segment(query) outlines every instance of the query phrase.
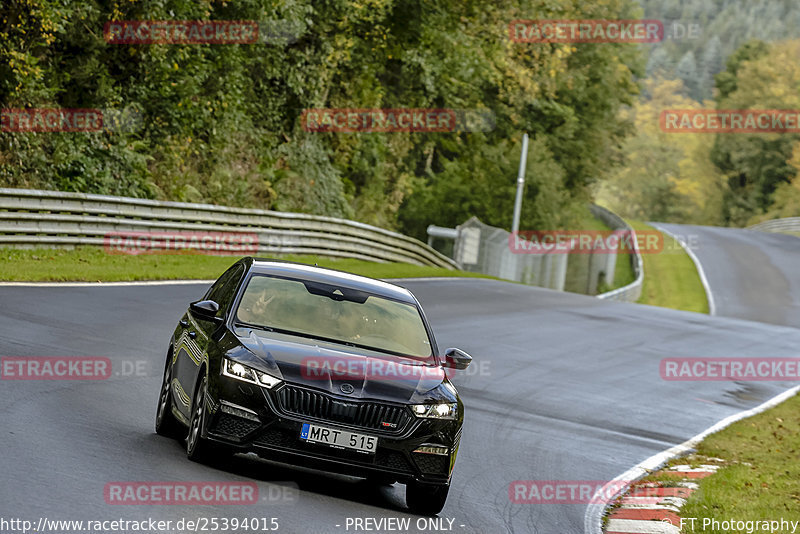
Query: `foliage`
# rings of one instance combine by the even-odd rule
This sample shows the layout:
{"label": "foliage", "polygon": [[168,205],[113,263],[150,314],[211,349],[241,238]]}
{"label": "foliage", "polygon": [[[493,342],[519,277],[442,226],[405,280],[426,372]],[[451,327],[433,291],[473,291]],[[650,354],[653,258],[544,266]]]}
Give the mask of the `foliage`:
{"label": "foliage", "polygon": [[[508,39],[508,22],[515,19],[558,18],[634,18],[639,15],[633,0],[611,0],[587,5],[571,0],[488,3],[475,0],[328,0],[241,0],[111,0],[8,0],[0,10],[0,108],[58,107],[127,110],[142,121],[126,131],[54,134],[0,132],[0,186],[55,189],[288,210],[351,218],[423,236],[426,224],[456,225],[475,214],[493,224],[508,226],[522,131],[532,134],[523,227],[564,225],[589,198],[588,188],[608,171],[609,155],[628,130],[617,114],[620,106],[632,103],[638,91],[634,78],[644,72],[635,45],[520,44]],[[303,109],[323,107],[366,108],[426,107],[482,110],[494,114],[494,127],[475,132],[342,134],[305,132],[298,121]],[[295,35],[252,44],[204,45],[175,44],[125,45],[106,43],[102,26],[110,20],[248,20],[289,24]]]}
{"label": "foliage", "polygon": [[653,78],[644,83],[644,98],[630,110],[637,133],[624,142],[617,156],[623,163],[598,190],[599,201],[629,217],[672,222],[741,226],[773,217],[800,215],[800,157],[798,153],[799,135],[795,133],[665,133],[659,129],[659,113],[667,109],[771,110],[800,110],[800,67],[796,59],[800,53],[800,40],[769,43],[749,40],[728,58],[724,70],[716,75],[715,99],[701,104],[696,102],[678,79]]}
{"label": "foliage", "polygon": [[700,105],[685,95],[680,80],[647,80],[645,89],[651,97],[638,103],[628,111],[634,121],[636,133],[622,144],[618,156],[625,163],[600,186],[597,196],[599,202],[625,217],[642,220],[704,224],[719,224],[721,220],[722,200],[725,190],[723,177],[708,158],[715,138],[707,134],[665,133],[660,128],[659,118],[662,111],[668,109],[701,109]]}
{"label": "foliage", "polygon": [[796,0],[639,0],[644,10],[645,18],[662,20],[665,26],[665,38],[662,42],[648,46],[648,59],[647,76],[682,80],[686,89],[686,94],[699,102],[711,98],[715,82],[714,77],[724,69],[724,61],[744,44],[753,40],[772,42],[800,38],[800,12]]}
{"label": "foliage", "polygon": [[[799,134],[773,133],[752,134],[724,134],[717,136],[711,155],[712,160],[727,178],[728,188],[724,201],[722,214],[725,221],[733,225],[744,225],[750,219],[767,211],[775,200],[775,190],[790,183],[800,168],[792,164],[793,151],[800,138]],[[758,42],[750,43],[730,58],[725,72],[718,75],[720,90],[717,100],[717,107],[723,109],[771,109],[800,110],[800,67],[796,59],[800,53],[800,40],[767,45]],[[784,187],[781,191],[790,192]]]}

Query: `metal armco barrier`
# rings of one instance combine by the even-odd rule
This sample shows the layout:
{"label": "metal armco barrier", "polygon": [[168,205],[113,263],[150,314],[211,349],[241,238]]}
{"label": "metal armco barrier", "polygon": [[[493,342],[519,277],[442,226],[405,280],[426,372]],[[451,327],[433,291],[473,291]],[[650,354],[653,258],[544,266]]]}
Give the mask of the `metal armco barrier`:
{"label": "metal armco barrier", "polygon": [[104,246],[105,235],[115,232],[250,232],[259,234],[258,254],[305,254],[383,262],[398,262],[456,269],[458,264],[420,241],[404,235],[355,221],[312,215],[189,203],[158,201],[91,194],[0,188],[0,246],[20,248],[47,247],[69,248],[80,245]]}
{"label": "metal armco barrier", "polygon": [[747,229],[765,232],[780,233],[800,233],[800,217],[790,217],[771,220],[747,227]]}
{"label": "metal armco barrier", "polygon": [[[634,282],[612,291],[597,295],[597,298],[630,302],[637,302],[641,295],[644,276],[643,260],[641,255],[637,249],[636,253],[629,255],[635,278]],[[622,229],[628,230],[634,232],[633,228],[629,225],[620,217],[614,213],[602,207],[593,204],[590,208],[594,216],[603,221],[606,225],[615,230]]]}

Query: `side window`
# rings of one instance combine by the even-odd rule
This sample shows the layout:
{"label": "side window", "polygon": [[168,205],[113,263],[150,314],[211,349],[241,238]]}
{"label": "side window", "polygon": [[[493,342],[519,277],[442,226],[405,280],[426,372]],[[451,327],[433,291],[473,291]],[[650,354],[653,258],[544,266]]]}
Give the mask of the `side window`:
{"label": "side window", "polygon": [[227,311],[234,297],[234,291],[244,271],[243,265],[236,265],[223,274],[220,278],[209,290],[205,299],[214,301],[218,303],[220,307],[220,311],[219,315],[224,315]]}

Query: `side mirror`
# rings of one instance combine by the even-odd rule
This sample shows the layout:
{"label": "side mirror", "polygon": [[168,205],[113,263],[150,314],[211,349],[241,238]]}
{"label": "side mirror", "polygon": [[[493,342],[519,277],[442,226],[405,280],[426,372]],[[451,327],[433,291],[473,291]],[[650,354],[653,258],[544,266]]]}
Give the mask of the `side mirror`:
{"label": "side mirror", "polygon": [[461,370],[466,369],[472,361],[472,357],[469,354],[462,350],[457,348],[449,348],[445,351],[443,367]]}
{"label": "side mirror", "polygon": [[211,300],[204,300],[191,303],[189,309],[191,313],[201,319],[216,322],[221,322],[221,319],[216,316],[219,310],[219,304]]}

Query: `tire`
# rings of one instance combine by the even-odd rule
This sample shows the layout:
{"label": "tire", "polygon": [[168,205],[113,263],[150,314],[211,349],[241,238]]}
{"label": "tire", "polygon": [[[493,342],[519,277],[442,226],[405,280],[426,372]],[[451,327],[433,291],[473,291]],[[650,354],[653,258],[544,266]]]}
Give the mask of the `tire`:
{"label": "tire", "polygon": [[173,414],[172,409],[171,376],[171,367],[168,362],[166,366],[161,388],[156,414],[155,423],[155,430],[158,435],[177,439],[181,434],[181,430],[182,426]]}
{"label": "tire", "polygon": [[449,485],[440,485],[424,484],[416,482],[409,482],[406,486],[406,502],[409,509],[412,513],[419,515],[430,516],[438,515],[443,508],[447,498],[449,490]]}
{"label": "tire", "polygon": [[198,462],[205,463],[211,460],[213,455],[214,449],[213,445],[202,435],[206,418],[205,399],[207,387],[207,379],[204,375],[198,385],[193,399],[189,430],[186,439],[186,448],[187,456],[190,460]]}

